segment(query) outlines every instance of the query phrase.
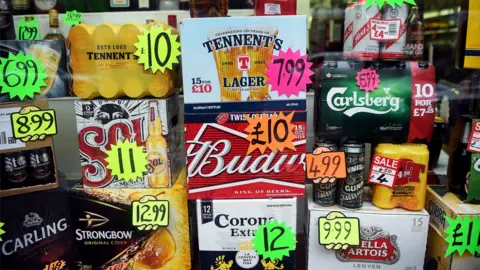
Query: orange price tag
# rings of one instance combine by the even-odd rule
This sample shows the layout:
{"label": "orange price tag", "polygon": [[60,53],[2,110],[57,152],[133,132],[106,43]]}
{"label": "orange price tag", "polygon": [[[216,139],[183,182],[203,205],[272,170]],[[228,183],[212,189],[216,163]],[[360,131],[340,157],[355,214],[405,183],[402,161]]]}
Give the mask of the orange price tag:
{"label": "orange price tag", "polygon": [[44,270],[59,270],[63,269],[66,265],[65,261],[62,260],[58,261],[59,260],[52,262],[44,266],[46,267],[42,269]]}
{"label": "orange price tag", "polygon": [[291,123],[294,113],[293,112],[285,116],[282,112],[278,114],[273,114],[270,116],[264,113],[262,114],[256,114],[251,117],[244,115],[249,124],[245,131],[248,132],[247,139],[250,143],[248,150],[247,155],[257,149],[263,154],[268,147],[272,151],[282,151],[286,148],[293,150],[296,150],[293,141],[295,139],[295,135],[294,131],[295,125]]}
{"label": "orange price tag", "polygon": [[345,152],[323,152],[319,154],[307,154],[307,177],[310,179],[315,179],[320,177],[325,178],[325,177],[346,178],[346,169]]}
{"label": "orange price tag", "polygon": [[105,269],[106,270],[126,270],[128,266],[128,263],[120,263],[112,265]]}

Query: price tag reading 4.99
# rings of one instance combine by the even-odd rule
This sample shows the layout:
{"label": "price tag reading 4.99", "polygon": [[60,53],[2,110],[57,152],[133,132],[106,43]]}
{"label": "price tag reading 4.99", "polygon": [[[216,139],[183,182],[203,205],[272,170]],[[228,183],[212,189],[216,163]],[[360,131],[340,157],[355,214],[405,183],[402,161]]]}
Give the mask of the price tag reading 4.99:
{"label": "price tag reading 4.99", "polygon": [[318,155],[312,154],[307,154],[307,177],[310,179],[315,179],[321,177],[327,177],[346,178],[346,171],[345,152],[324,152]]}
{"label": "price tag reading 4.99", "polygon": [[[358,246],[360,243],[360,236],[359,231],[360,227],[360,223],[358,218],[351,218],[345,217],[342,213],[338,212],[331,212],[325,217],[319,217],[319,243],[322,245],[339,244],[343,245]],[[337,213],[340,215],[332,215],[332,213]],[[329,218],[331,216],[334,218]]]}
{"label": "price tag reading 4.99", "polygon": [[25,138],[29,138],[27,140],[33,141],[39,139],[43,139],[47,136],[57,134],[57,129],[56,125],[55,112],[53,109],[45,110],[41,110],[37,107],[33,106],[23,107],[20,112],[11,114],[11,118],[13,129],[14,138],[24,140]]}
{"label": "price tag reading 4.99", "polygon": [[136,227],[140,230],[154,230],[159,227],[163,227],[168,226],[169,222],[169,201],[163,200],[158,200],[153,196],[148,195],[143,197],[140,201],[134,201],[132,204],[133,213],[132,218],[132,225]]}

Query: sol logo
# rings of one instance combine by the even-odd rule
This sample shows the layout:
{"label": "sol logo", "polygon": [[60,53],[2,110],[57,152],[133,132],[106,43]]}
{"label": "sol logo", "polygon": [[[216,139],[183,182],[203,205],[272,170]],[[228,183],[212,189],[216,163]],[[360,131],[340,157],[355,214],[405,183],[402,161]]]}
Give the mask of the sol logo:
{"label": "sol logo", "polygon": [[250,56],[246,55],[240,55],[242,56],[237,56],[237,69],[243,71],[245,71],[250,70],[251,66]]}

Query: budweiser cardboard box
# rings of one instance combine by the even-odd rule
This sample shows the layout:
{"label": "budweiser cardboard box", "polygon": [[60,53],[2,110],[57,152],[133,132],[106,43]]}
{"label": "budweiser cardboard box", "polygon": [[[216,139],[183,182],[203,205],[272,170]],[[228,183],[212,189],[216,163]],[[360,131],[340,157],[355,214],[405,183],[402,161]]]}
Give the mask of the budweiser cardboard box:
{"label": "budweiser cardboard box", "polygon": [[[55,155],[52,136],[47,136],[41,140],[23,142],[23,141],[14,138],[14,131],[12,125],[11,114],[18,113],[24,114],[30,111],[41,110],[48,110],[48,101],[44,99],[32,101],[1,103],[0,108],[0,162],[1,166],[0,179],[0,197],[8,196],[35,191],[49,189],[58,187],[58,175],[55,163]],[[26,125],[21,125],[20,129],[25,130],[29,130],[39,125],[32,122],[31,118],[23,117],[21,123],[25,120]],[[49,110],[41,115],[45,119],[53,123],[56,121]]]}
{"label": "budweiser cardboard box", "polygon": [[280,222],[285,222],[287,226],[291,226],[293,231],[296,232],[297,212],[297,200],[294,198],[286,199],[265,199],[221,200],[196,200],[200,259],[200,270],[223,269],[237,270],[244,269],[253,269],[257,270],[272,269],[296,269],[296,251],[290,251],[289,256],[279,260],[264,259],[252,249],[254,233],[260,225],[265,225],[267,221],[271,221],[276,220]]}
{"label": "budweiser cardboard box", "polygon": [[[178,109],[177,94],[165,99],[113,100],[102,100],[76,101],[75,106],[82,174],[84,187],[91,188],[105,187],[110,188],[145,188],[170,187],[178,175],[183,165],[181,156],[182,152],[179,147],[181,140],[181,128],[178,124]],[[125,179],[117,179],[107,167],[108,163],[105,159],[112,146],[123,140],[135,141],[137,145],[146,147],[148,163],[147,167],[148,172],[134,181],[125,181]]]}
{"label": "budweiser cardboard box", "polygon": [[[359,268],[368,269],[423,269],[429,221],[429,214],[424,210],[414,212],[401,209],[382,210],[365,201],[360,210],[348,210],[338,206],[324,207],[315,204],[312,200],[308,199],[308,249],[308,269],[317,269],[319,265],[326,269],[355,269]],[[360,245],[355,247],[349,247],[345,250],[336,251],[327,249],[319,244],[319,217],[325,217],[332,211],[342,212],[346,217],[355,217],[359,219],[360,225]],[[312,194],[312,188],[308,185],[308,195]]]}
{"label": "budweiser cardboard box", "polygon": [[73,270],[79,268],[75,268],[72,229],[67,204],[67,198],[66,191],[60,188],[41,191],[4,198],[0,198],[1,211],[0,212],[0,224],[4,223],[0,228],[0,269],[10,270],[17,269],[27,270],[32,269],[52,269]]}
{"label": "budweiser cardboard box", "polygon": [[[183,171],[172,188],[156,189],[142,189],[74,188],[69,191],[69,201],[73,225],[78,264],[81,269],[113,269],[191,269],[187,200],[185,175]],[[149,197],[153,197],[157,200],[168,200],[169,215],[168,226],[159,228],[155,230],[140,230],[132,224],[134,210],[132,205],[134,201],[142,201]],[[150,219],[154,215],[146,214]],[[146,206],[141,206],[142,210]]]}

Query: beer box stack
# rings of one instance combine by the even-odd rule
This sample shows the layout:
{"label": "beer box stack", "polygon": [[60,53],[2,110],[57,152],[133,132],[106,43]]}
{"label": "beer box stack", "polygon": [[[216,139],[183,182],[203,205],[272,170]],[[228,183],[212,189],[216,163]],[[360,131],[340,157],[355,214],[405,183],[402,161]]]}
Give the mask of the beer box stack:
{"label": "beer box stack", "polygon": [[[272,56],[289,48],[293,51],[300,50],[301,54],[306,54],[306,18],[302,16],[264,17],[187,19],[182,22],[182,50],[186,152],[187,162],[188,196],[190,200],[196,200],[200,258],[200,269],[265,269],[296,269],[295,252],[290,252],[290,257],[284,257],[282,261],[265,259],[252,248],[253,231],[270,220],[284,221],[296,231],[296,197],[304,197],[306,136],[306,95],[304,91],[297,96],[281,96],[267,84],[266,63],[272,61]],[[256,114],[277,114],[281,112],[286,115],[293,113],[292,123],[297,127],[294,140],[295,150],[272,151],[268,149],[262,154],[258,149],[247,155],[250,143],[247,139],[247,116],[251,117]],[[248,219],[251,223],[239,222]]]}
{"label": "beer box stack", "polygon": [[461,256],[456,252],[445,258],[445,253],[449,245],[444,239],[449,235],[444,231],[449,227],[445,217],[455,219],[458,217],[472,217],[480,214],[480,205],[470,204],[462,201],[453,193],[449,192],[447,186],[433,185],[427,187],[426,209],[430,215],[430,223],[428,233],[428,240],[426,258],[426,267],[429,269],[445,269],[449,270],[460,269],[471,270],[480,268],[480,258],[471,255],[470,253],[466,252]]}

